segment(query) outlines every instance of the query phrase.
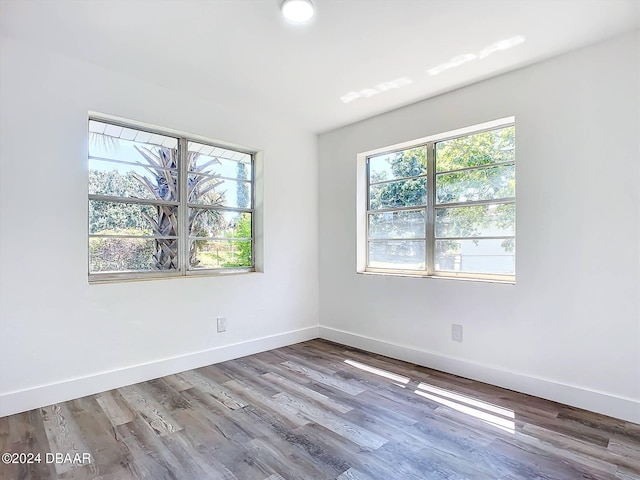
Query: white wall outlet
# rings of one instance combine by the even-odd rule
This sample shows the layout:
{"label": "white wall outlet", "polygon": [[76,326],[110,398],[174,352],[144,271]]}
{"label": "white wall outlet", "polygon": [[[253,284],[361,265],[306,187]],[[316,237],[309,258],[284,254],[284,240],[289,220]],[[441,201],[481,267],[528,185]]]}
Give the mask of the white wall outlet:
{"label": "white wall outlet", "polygon": [[227,322],[227,321],[226,317],[217,317],[217,332],[219,333],[226,332]]}
{"label": "white wall outlet", "polygon": [[461,325],[456,324],[452,324],[452,339],[453,341],[462,342],[463,340],[463,326]]}

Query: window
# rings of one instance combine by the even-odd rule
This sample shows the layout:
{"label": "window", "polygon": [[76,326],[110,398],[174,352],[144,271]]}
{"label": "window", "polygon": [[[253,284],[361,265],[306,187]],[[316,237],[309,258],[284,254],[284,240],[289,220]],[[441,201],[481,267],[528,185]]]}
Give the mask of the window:
{"label": "window", "polygon": [[358,243],[365,251],[362,271],[377,273],[392,273],[425,276],[459,277],[511,281],[515,280],[515,127],[512,123],[484,129],[477,128],[473,133],[451,134],[416,142],[396,149],[362,155],[366,165],[366,224],[362,229],[365,240]]}
{"label": "window", "polygon": [[254,270],[254,154],[247,151],[195,140],[182,136],[91,118],[89,122],[89,236],[89,281],[100,281],[164,277],[250,271]]}

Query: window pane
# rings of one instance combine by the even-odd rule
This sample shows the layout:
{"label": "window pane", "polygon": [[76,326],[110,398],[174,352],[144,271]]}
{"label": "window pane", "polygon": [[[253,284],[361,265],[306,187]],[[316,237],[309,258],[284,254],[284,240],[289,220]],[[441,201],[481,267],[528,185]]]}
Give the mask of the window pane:
{"label": "window pane", "polygon": [[411,149],[399,152],[383,154],[369,158],[369,181],[372,183],[399,178],[409,177],[427,174],[426,147],[418,147]]}
{"label": "window pane", "polygon": [[177,236],[177,206],[159,206],[89,200],[89,234],[149,235],[164,236]]}
{"label": "window pane", "polygon": [[515,161],[515,126],[510,126],[501,129],[489,131],[436,143],[436,171],[439,172],[484,165],[499,162]]}
{"label": "window pane", "polygon": [[203,209],[189,209],[190,229],[190,235],[193,237],[215,237],[238,238],[251,238],[251,232],[252,214],[247,212],[234,212]]}
{"label": "window pane", "polygon": [[176,201],[178,189],[177,170],[163,170],[141,165],[137,166],[90,159],[89,164],[89,194],[124,197]]}
{"label": "window pane", "polygon": [[107,272],[173,270],[177,269],[177,254],[178,240],[161,240],[126,238],[89,238],[89,265],[90,273]]}
{"label": "window pane", "polygon": [[515,204],[501,204],[481,205],[453,208],[436,208],[435,227],[435,235],[440,238],[453,237],[498,236],[509,236],[515,234]]}
{"label": "window pane", "polygon": [[217,175],[225,177],[252,180],[252,174],[251,155],[246,153],[236,151],[193,142],[188,142],[189,162],[189,172],[212,175]]}
{"label": "window pane", "polygon": [[388,212],[369,215],[369,238],[375,239],[394,238],[423,238],[426,236],[425,227],[425,213],[423,209],[416,211],[406,211]]}
{"label": "window pane", "polygon": [[251,254],[251,240],[238,241],[228,240],[191,240],[190,269],[196,269],[217,268],[240,267],[252,267]]}
{"label": "window pane", "polygon": [[401,240],[397,241],[372,241],[368,243],[369,251],[368,266],[374,268],[381,268],[415,270],[420,270],[425,268],[425,242],[412,240]]}
{"label": "window pane", "polygon": [[239,182],[231,180],[193,174],[189,174],[189,203],[191,203],[214,206],[224,206],[238,208],[251,208],[251,186],[249,182]]}
{"label": "window pane", "polygon": [[410,179],[370,186],[370,210],[402,207],[419,206],[426,204],[426,177],[420,177],[418,178]]}
{"label": "window pane", "polygon": [[510,165],[491,167],[440,175],[436,176],[436,200],[438,204],[470,201],[500,199],[515,196],[515,165]]}
{"label": "window pane", "polygon": [[435,270],[441,271],[496,274],[515,274],[515,239],[501,240],[491,239],[479,240],[436,240]]}

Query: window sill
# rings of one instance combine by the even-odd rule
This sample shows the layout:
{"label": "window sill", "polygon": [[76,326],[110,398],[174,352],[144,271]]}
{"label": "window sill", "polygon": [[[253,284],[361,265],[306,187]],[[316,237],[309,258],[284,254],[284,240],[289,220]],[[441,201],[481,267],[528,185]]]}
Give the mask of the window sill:
{"label": "window sill", "polygon": [[357,274],[363,275],[397,277],[435,279],[464,281],[471,282],[492,283],[512,285],[516,284],[515,278],[511,277],[504,278],[486,277],[480,277],[454,274],[450,275],[436,275],[419,272],[395,271],[374,271],[367,270],[363,271],[357,271]]}
{"label": "window sill", "polygon": [[188,279],[208,277],[221,277],[259,273],[254,267],[246,268],[198,270],[189,271],[187,275],[183,275],[179,272],[175,272],[160,274],[156,272],[146,273],[117,273],[95,274],[90,274],[88,280],[89,285],[100,284],[138,282],[162,280],[175,279]]}

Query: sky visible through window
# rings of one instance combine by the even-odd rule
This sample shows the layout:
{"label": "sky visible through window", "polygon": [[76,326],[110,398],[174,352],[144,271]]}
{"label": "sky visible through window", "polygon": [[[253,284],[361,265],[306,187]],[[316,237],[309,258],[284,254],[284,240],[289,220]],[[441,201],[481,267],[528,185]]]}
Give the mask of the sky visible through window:
{"label": "sky visible through window", "polygon": [[[145,146],[153,151],[157,151],[158,145],[148,144],[144,145],[140,143],[119,138],[109,137],[114,140],[103,142],[94,140],[90,142],[89,153],[90,157],[98,157],[106,159],[141,164],[139,166],[100,160],[93,158],[89,159],[89,169],[102,172],[116,171],[121,175],[129,177],[134,172],[142,176],[149,175],[149,171],[143,167],[146,163],[141,155],[135,147]],[[210,147],[214,154],[216,149],[223,155],[217,156],[205,155],[200,153],[197,162],[202,164],[218,158],[218,162],[207,169],[207,173],[232,178],[238,178],[238,165],[239,161],[245,164],[245,172],[249,181],[252,177],[250,155],[218,148]],[[226,198],[232,201],[237,197],[237,181],[224,180],[218,189],[220,193],[224,192]],[[198,149],[206,145],[189,142],[189,146]],[[228,158],[235,154],[238,159]]]}

